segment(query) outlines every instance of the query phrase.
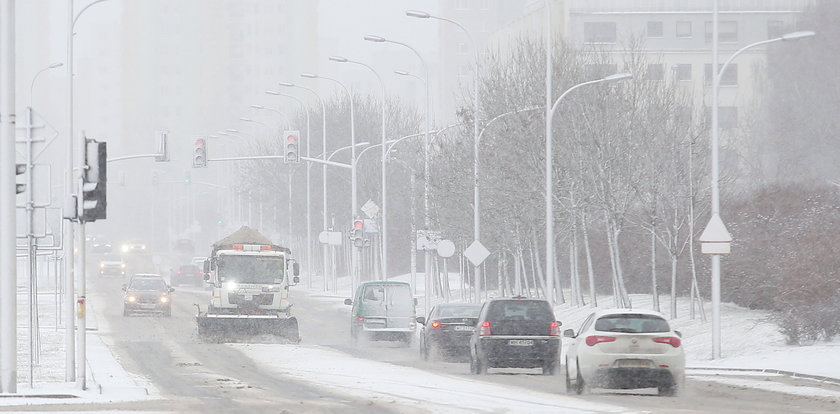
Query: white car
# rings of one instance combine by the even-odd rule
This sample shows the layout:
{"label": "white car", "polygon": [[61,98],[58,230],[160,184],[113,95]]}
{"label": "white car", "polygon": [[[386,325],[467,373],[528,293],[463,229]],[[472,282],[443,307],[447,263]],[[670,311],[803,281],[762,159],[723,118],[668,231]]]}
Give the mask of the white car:
{"label": "white car", "polygon": [[684,382],[685,358],[680,332],[674,331],[661,313],[653,311],[625,309],[611,309],[593,312],[583,323],[577,333],[570,329],[564,331],[563,336],[574,339],[568,347],[565,361],[567,392],[583,393],[592,388],[631,389],[657,387],[659,395],[672,396]]}

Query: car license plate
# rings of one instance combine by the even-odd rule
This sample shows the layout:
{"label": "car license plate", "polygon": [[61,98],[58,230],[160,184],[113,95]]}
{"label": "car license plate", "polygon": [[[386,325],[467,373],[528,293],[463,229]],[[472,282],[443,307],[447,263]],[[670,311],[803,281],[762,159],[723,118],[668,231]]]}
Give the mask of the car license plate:
{"label": "car license plate", "polygon": [[474,327],[472,326],[460,326],[456,325],[454,328],[455,331],[474,331]]}
{"label": "car license plate", "polygon": [[510,340],[509,339],[508,344],[514,346],[531,346],[535,343],[534,342],[533,340]]}
{"label": "car license plate", "polygon": [[155,305],[153,304],[142,304],[140,305],[141,309],[154,309],[155,307]]}
{"label": "car license plate", "polygon": [[652,361],[648,360],[626,359],[621,360],[617,360],[614,365],[619,368],[650,368],[653,366]]}

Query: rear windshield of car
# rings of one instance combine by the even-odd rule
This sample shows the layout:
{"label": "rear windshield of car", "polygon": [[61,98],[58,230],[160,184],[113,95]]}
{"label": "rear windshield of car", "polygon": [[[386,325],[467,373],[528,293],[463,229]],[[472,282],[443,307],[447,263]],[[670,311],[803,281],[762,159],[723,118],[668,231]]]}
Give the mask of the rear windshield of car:
{"label": "rear windshield of car", "polygon": [[498,301],[491,303],[488,315],[488,320],[521,321],[542,321],[546,322],[554,320],[554,316],[548,303],[544,301],[524,300],[512,300],[510,301]]}
{"label": "rear windshield of car", "polygon": [[660,317],[654,315],[632,314],[617,314],[604,316],[598,319],[595,324],[595,330],[607,332],[642,333],[661,333],[670,331],[667,321]]}
{"label": "rear windshield of car", "polygon": [[457,307],[440,307],[438,313],[438,317],[443,318],[477,318],[481,308],[477,306],[473,307],[467,307],[459,306]]}

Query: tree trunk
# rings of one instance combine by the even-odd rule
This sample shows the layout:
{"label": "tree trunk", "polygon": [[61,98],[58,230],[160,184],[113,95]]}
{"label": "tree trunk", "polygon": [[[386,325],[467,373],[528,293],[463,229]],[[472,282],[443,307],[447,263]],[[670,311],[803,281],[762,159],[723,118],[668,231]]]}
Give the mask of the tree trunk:
{"label": "tree trunk", "polygon": [[582,214],[582,232],[587,263],[587,269],[589,285],[590,299],[590,307],[597,307],[597,295],[594,278],[594,272],[591,255],[587,226],[586,214]]}
{"label": "tree trunk", "polygon": [[531,243],[533,248],[534,261],[536,268],[537,276],[544,294],[544,298],[548,298],[551,294],[553,299],[557,297],[552,292],[548,292],[546,286],[545,276],[541,266],[542,260],[539,254],[538,246],[539,246],[537,238],[536,231],[532,229],[532,239]]}
{"label": "tree trunk", "polygon": [[671,319],[677,319],[677,301],[676,292],[677,266],[678,262],[676,254],[671,254],[671,299],[670,301]]}
{"label": "tree trunk", "polygon": [[657,280],[656,275],[656,245],[655,226],[651,231],[651,277],[652,289],[653,309],[657,311],[657,312],[661,312],[659,299],[658,292]]}

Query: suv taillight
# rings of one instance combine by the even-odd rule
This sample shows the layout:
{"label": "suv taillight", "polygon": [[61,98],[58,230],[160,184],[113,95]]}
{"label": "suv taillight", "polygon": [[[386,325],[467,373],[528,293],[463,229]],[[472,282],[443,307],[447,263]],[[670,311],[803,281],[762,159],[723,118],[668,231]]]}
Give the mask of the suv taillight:
{"label": "suv taillight", "polygon": [[442,324],[438,321],[433,321],[430,326],[433,328],[439,328],[441,325]]}
{"label": "suv taillight", "polygon": [[559,330],[560,324],[555,321],[552,321],[549,326],[549,336],[559,336]]}
{"label": "suv taillight", "polygon": [[605,336],[591,335],[593,336],[588,336],[585,341],[588,346],[594,346],[599,343],[608,342],[613,342],[617,339],[615,337]]}
{"label": "suv taillight", "polygon": [[479,336],[488,336],[492,335],[491,326],[490,322],[488,321],[484,321],[481,325],[480,327]]}
{"label": "suv taillight", "polygon": [[680,339],[676,337],[661,337],[657,338],[653,338],[653,342],[668,344],[675,348],[676,348],[680,347],[681,343]]}

